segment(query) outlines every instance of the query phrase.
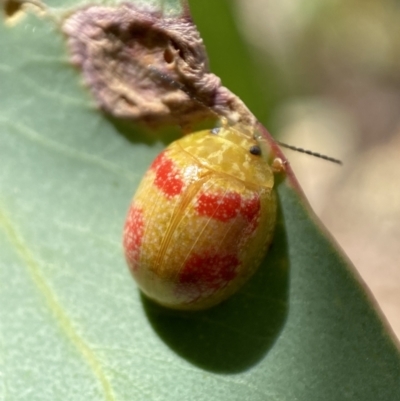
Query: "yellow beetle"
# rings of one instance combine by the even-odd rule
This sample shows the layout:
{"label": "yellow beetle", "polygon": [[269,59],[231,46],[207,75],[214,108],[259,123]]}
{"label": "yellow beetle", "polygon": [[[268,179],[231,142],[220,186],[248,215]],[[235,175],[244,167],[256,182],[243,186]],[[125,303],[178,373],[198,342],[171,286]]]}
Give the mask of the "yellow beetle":
{"label": "yellow beetle", "polygon": [[241,125],[231,126],[224,124],[220,127],[188,135],[174,142],[158,155],[146,173],[132,201],[125,224],[123,241],[126,259],[130,269],[141,290],[150,298],[161,305],[175,309],[190,310],[204,309],[216,305],[237,291],[255,272],[264,256],[272,239],[276,221],[277,203],[274,188],[274,174],[267,148],[263,147],[259,137]]}

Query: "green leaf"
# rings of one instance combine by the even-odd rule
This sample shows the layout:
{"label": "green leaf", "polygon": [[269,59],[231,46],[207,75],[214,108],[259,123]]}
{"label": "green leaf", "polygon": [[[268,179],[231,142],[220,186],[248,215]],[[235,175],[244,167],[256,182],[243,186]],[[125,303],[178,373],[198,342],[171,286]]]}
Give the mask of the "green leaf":
{"label": "green leaf", "polygon": [[[297,191],[285,182],[279,186],[280,216],[274,243],[258,273],[241,292],[222,305],[202,313],[182,314],[156,307],[140,295],[126,267],[121,246],[121,233],[127,208],[137,185],[152,160],[164,146],[161,141],[147,143],[141,135],[134,142],[121,133],[120,126],[99,113],[86,89],[81,85],[79,73],[68,63],[64,38],[50,21],[31,15],[13,27],[0,23],[0,385],[0,399],[37,401],[75,400],[295,400],[400,400],[400,356],[390,335],[346,258],[319,225]],[[212,8],[215,1],[203,1],[208,13],[194,15],[195,19],[208,18],[207,22],[229,20],[229,14],[218,15]],[[250,81],[251,66],[245,56],[241,61],[246,67],[241,79]]]}

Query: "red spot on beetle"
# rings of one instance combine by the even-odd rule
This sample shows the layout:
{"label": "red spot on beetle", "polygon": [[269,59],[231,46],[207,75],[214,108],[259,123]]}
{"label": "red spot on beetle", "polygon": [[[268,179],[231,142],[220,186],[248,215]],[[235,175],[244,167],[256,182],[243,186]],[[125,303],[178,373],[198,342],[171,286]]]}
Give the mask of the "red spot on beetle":
{"label": "red spot on beetle", "polygon": [[260,203],[260,199],[258,194],[248,199],[243,199],[240,194],[233,192],[229,192],[224,194],[213,194],[201,193],[198,199],[196,210],[200,215],[210,217],[225,222],[236,217],[240,213],[248,222],[253,223],[255,222],[259,215],[261,206]]}
{"label": "red spot on beetle", "polygon": [[261,207],[259,195],[256,194],[251,198],[243,201],[241,208],[241,214],[247,221],[249,223],[244,231],[245,237],[249,236],[253,234],[257,228],[258,224],[258,219],[260,215]]}
{"label": "red spot on beetle", "polygon": [[247,221],[251,222],[255,220],[258,216],[260,212],[261,205],[260,204],[260,199],[258,194],[257,194],[252,197],[252,198],[244,200],[242,203],[241,210],[241,214],[245,217]]}
{"label": "red spot on beetle", "polygon": [[241,197],[239,193],[233,192],[228,192],[224,194],[201,193],[198,199],[196,209],[200,216],[205,216],[225,222],[237,216],[240,211],[241,201]]}
{"label": "red spot on beetle", "polygon": [[130,267],[132,271],[136,271],[138,267],[140,252],[144,231],[144,223],[143,214],[142,210],[133,203],[129,210],[124,230],[124,234],[123,243],[125,251],[126,258]]}
{"label": "red spot on beetle", "polygon": [[178,292],[183,293],[187,296],[190,296],[190,301],[192,302],[206,295],[209,295],[224,287],[236,277],[236,270],[240,263],[236,255],[228,254],[229,255],[207,254],[201,255],[193,254],[186,262],[184,267],[180,273],[178,280]]}
{"label": "red spot on beetle", "polygon": [[185,186],[178,168],[174,165],[173,161],[165,156],[165,152],[161,152],[158,156],[154,161],[150,168],[155,171],[156,177],[154,182],[157,187],[162,191],[167,198],[171,198],[180,194]]}

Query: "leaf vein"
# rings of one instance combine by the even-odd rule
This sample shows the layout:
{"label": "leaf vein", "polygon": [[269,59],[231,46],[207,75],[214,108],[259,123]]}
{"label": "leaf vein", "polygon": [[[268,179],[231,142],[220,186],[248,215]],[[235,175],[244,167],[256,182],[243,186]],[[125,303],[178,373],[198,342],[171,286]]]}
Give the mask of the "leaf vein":
{"label": "leaf vein", "polygon": [[56,296],[45,279],[33,255],[10,219],[0,209],[0,226],[2,226],[10,242],[23,262],[29,275],[42,295],[47,306],[51,311],[61,330],[64,334],[75,347],[90,368],[102,387],[104,393],[104,397],[107,401],[111,401],[115,400],[114,394],[111,384],[105,374],[99,361],[96,357],[93,351],[80,336],[75,329],[70,319],[65,312]]}

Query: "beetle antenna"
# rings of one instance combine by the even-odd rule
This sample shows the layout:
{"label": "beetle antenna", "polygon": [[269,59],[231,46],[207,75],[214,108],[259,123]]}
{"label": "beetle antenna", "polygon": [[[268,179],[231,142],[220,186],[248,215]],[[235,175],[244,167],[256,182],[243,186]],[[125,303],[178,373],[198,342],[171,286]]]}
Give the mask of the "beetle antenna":
{"label": "beetle antenna", "polygon": [[[175,80],[171,77],[149,64],[148,67],[149,71],[161,81],[171,86],[172,88],[180,90],[189,96],[189,97],[200,105],[208,109],[218,118],[220,117],[211,107],[207,105],[201,100],[194,95],[185,85],[180,82]],[[280,146],[295,151],[306,154],[341,165],[343,164],[341,160],[322,154],[298,147],[291,145],[278,141],[275,142]]]}
{"label": "beetle antenna", "polygon": [[319,158],[335,163],[341,165],[343,164],[341,160],[322,154],[298,147],[291,145],[278,141],[276,141],[279,146],[290,149],[291,150],[306,154]]}
{"label": "beetle antenna", "polygon": [[199,105],[205,108],[211,112],[217,119],[221,118],[216,111],[215,111],[208,105],[203,101],[196,96],[186,85],[174,79],[169,75],[162,72],[152,65],[151,64],[147,66],[149,71],[153,74],[153,76],[163,83],[169,85],[172,89],[177,89],[185,93],[188,97]]}
{"label": "beetle antenna", "polygon": [[195,101],[200,103],[203,107],[210,108],[194,96],[188,88],[183,84],[157,69],[157,68],[150,64],[150,65],[147,66],[148,70],[157,78],[162,82],[168,84],[171,88],[178,89],[187,94],[190,98],[195,100]]}

